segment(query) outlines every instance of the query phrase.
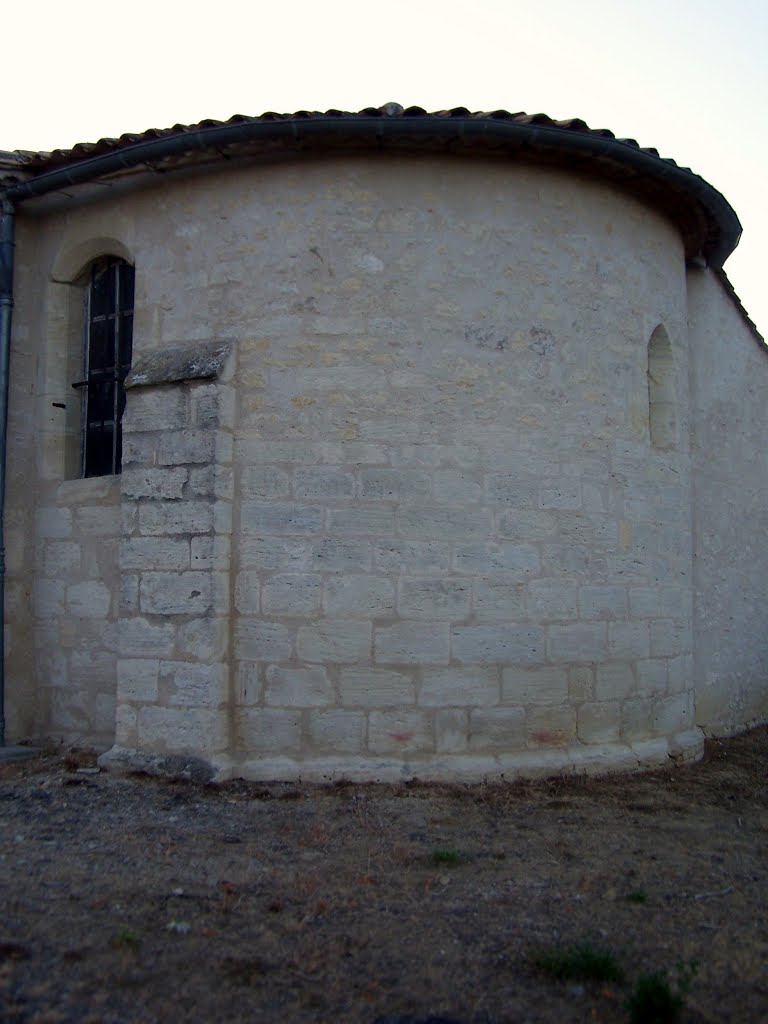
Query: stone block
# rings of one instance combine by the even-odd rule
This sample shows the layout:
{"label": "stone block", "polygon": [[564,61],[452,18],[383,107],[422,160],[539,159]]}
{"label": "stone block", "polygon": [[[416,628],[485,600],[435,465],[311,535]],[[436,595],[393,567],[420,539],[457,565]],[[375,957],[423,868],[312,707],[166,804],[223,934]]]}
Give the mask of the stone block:
{"label": "stone block", "polygon": [[531,581],[526,588],[526,602],[529,616],[537,621],[557,621],[570,620],[578,618],[578,589],[576,585],[559,579],[541,579]]}
{"label": "stone block", "polygon": [[370,659],[371,643],[371,622],[324,619],[314,624],[300,627],[298,633],[297,649],[299,658],[304,661],[318,663],[354,663]]}
{"label": "stone block", "polygon": [[528,708],[526,724],[526,732],[528,747],[564,747],[569,745],[575,737],[576,727],[575,709],[567,705]]}
{"label": "stone block", "polygon": [[122,463],[123,472],[128,467],[133,465],[150,466],[156,464],[156,451],[159,435],[155,433],[125,433],[125,416],[123,420]]}
{"label": "stone block", "polygon": [[184,486],[188,478],[188,470],[182,467],[168,468],[158,468],[134,465],[128,467],[122,472],[121,489],[123,497],[132,500],[144,498],[149,499],[181,499]]}
{"label": "stone block", "polygon": [[245,570],[237,575],[235,590],[235,607],[243,614],[258,614],[260,609],[261,573]]}
{"label": "stone block", "polygon": [[44,619],[54,619],[65,613],[66,583],[62,580],[39,578],[33,583],[33,606],[36,617]]}
{"label": "stone block", "polygon": [[225,750],[228,745],[227,717],[216,710],[192,708],[172,708],[156,706],[147,706],[139,709],[137,719],[139,748],[145,752],[183,754],[200,757],[210,756]]}
{"label": "stone block", "polygon": [[159,661],[154,659],[119,658],[116,665],[117,681],[117,692],[121,702],[156,703],[158,698]]}
{"label": "stone block", "polygon": [[518,509],[534,509],[538,507],[539,483],[538,478],[517,473],[492,473],[486,477],[486,492],[491,503],[508,505]]}
{"label": "stone block", "polygon": [[694,675],[693,656],[688,654],[671,657],[668,661],[668,690],[670,694],[678,694],[690,689],[694,686]]}
{"label": "stone block", "polygon": [[190,707],[218,707],[228,700],[228,665],[219,663],[211,664],[180,661],[160,661],[160,677],[163,688],[168,691],[171,705]]}
{"label": "stone block", "polygon": [[214,532],[220,535],[231,535],[233,528],[233,508],[232,503],[225,501],[216,501],[213,505],[213,526]]}
{"label": "stone block", "polygon": [[372,468],[360,470],[358,478],[358,494],[362,500],[398,503],[418,502],[428,500],[432,493],[432,481],[429,473],[416,470],[385,468]]}
{"label": "stone block", "polygon": [[607,619],[625,619],[627,615],[627,592],[625,587],[611,585],[603,586],[583,586],[579,588],[579,604],[581,615],[584,619],[590,620]]}
{"label": "stone block", "polygon": [[654,703],[652,698],[636,698],[625,701],[622,706],[622,736],[626,742],[644,741],[651,734],[653,717]]}
{"label": "stone block", "polygon": [[552,543],[542,545],[542,571],[544,575],[559,578],[566,576],[573,580],[587,579],[593,577],[595,566],[601,565],[596,560],[596,554],[586,545]]}
{"label": "stone block", "polygon": [[666,693],[668,684],[668,668],[666,659],[645,659],[637,662],[637,691],[639,696]]}
{"label": "stone block", "polygon": [[296,469],[294,475],[294,494],[297,498],[311,500],[320,498],[334,500],[350,498],[354,495],[354,478],[351,473],[346,473],[340,470],[329,468],[321,467],[317,468],[304,468]]}
{"label": "stone block", "polygon": [[469,714],[469,725],[468,748],[473,752],[492,750],[509,751],[524,748],[526,736],[525,730],[526,716],[523,708],[484,708],[471,710]]}
{"label": "stone block", "polygon": [[687,653],[691,645],[691,636],[687,623],[672,619],[658,619],[650,623],[650,652],[652,657],[672,657]]}
{"label": "stone block", "polygon": [[136,618],[121,619],[118,632],[120,654],[125,656],[152,657],[169,657],[173,654],[175,634],[174,626],[169,622],[157,623],[152,623],[142,617]]}
{"label": "stone block", "polygon": [[[253,619],[241,619],[236,623],[235,638],[235,652],[238,659],[258,661],[286,661],[291,659],[293,648],[293,631],[283,624]],[[319,658],[314,660],[323,661]]]}
{"label": "stone block", "polygon": [[361,752],[364,748],[367,722],[365,712],[333,709],[312,714],[309,719],[309,738],[311,746],[319,751],[351,754]]}
{"label": "stone block", "polygon": [[421,443],[412,445],[406,444],[391,450],[391,460],[393,465],[398,466],[456,467],[462,469],[473,469],[477,464],[479,456],[477,447],[465,445],[453,445],[425,444]]}
{"label": "stone block", "polygon": [[269,577],[262,585],[262,609],[266,615],[309,616],[319,612],[321,603],[321,580],[319,575],[282,573]]}
{"label": "stone block", "polygon": [[328,572],[351,572],[370,569],[372,560],[372,551],[371,544],[367,541],[345,541],[334,538],[326,538],[313,544],[311,548],[311,564],[313,569]]}
{"label": "stone block", "polygon": [[543,509],[567,510],[577,509],[581,507],[581,486],[579,481],[568,477],[562,477],[554,480],[543,481],[539,490],[539,507]]}
{"label": "stone block", "polygon": [[217,427],[219,423],[219,405],[218,384],[196,384],[189,387],[190,411],[190,422],[199,428],[208,429]]}
{"label": "stone block", "polygon": [[329,532],[342,535],[367,536],[374,538],[390,536],[395,533],[395,513],[393,509],[351,507],[338,509],[330,509],[328,513],[328,526]]}
{"label": "stone block", "polygon": [[498,620],[507,622],[525,619],[524,583],[507,583],[500,580],[474,579],[472,584],[474,612],[477,620]]}
{"label": "stone block", "polygon": [[548,639],[547,650],[549,659],[553,661],[578,662],[600,661],[605,658],[607,647],[607,628],[604,622],[587,622],[562,625],[553,625],[548,627]]}
{"label": "stone block", "polygon": [[469,706],[491,706],[499,703],[499,686],[498,671],[494,668],[486,668],[471,666],[460,668],[451,666],[444,668],[424,668],[419,689],[418,703],[423,706],[432,707]]}
{"label": "stone block", "polygon": [[465,507],[472,504],[478,504],[482,502],[484,493],[482,482],[467,473],[456,470],[439,470],[433,475],[434,499],[441,505],[457,505]]}
{"label": "stone block", "polygon": [[607,702],[603,703],[587,703],[579,706],[577,716],[577,736],[582,743],[610,743],[619,741],[621,723],[620,706],[619,702]]}
{"label": "stone block", "polygon": [[325,613],[331,616],[369,619],[390,616],[394,613],[395,603],[395,591],[391,581],[383,577],[353,574],[345,574],[327,580],[324,587],[323,604]]}
{"label": "stone block", "polygon": [[127,402],[122,424],[124,435],[129,433],[171,431],[182,429],[188,426],[189,420],[187,404],[187,396],[184,389],[178,387],[170,388],[152,388],[132,389],[127,392]]}
{"label": "stone block", "polygon": [[178,628],[176,638],[176,651],[179,656],[186,659],[192,658],[204,662],[222,662],[227,658],[229,645],[228,620],[224,617],[204,617],[181,623]]}
{"label": "stone block", "polygon": [[661,699],[655,704],[653,719],[653,730],[657,735],[670,736],[675,733],[692,729],[694,725],[693,700],[691,691]]}
{"label": "stone block", "polygon": [[187,489],[188,495],[198,498],[213,498],[217,492],[217,481],[220,485],[218,489],[219,494],[229,500],[232,496],[232,490],[231,486],[232,474],[230,467],[218,467],[210,463],[203,465],[192,466],[184,470],[188,475]]}
{"label": "stone block", "polygon": [[270,708],[241,708],[237,715],[237,734],[238,744],[245,755],[256,756],[269,753],[278,753],[283,754],[298,753],[301,745],[301,711]]}
{"label": "stone block", "polygon": [[207,534],[213,527],[213,513],[214,507],[210,502],[189,500],[187,501],[161,501],[140,505],[139,510],[139,528],[141,533],[145,535]]}
{"label": "stone block", "polygon": [[397,610],[402,618],[455,621],[464,619],[470,612],[471,585],[469,581],[453,579],[401,578],[398,585]]}
{"label": "stone block", "polygon": [[593,667],[588,665],[576,665],[568,667],[567,672],[568,676],[569,698],[572,703],[579,703],[593,699],[595,692],[595,671]]}
{"label": "stone block", "polygon": [[80,544],[70,541],[46,541],[43,548],[43,571],[46,576],[65,578],[80,568],[81,552]]}
{"label": "stone block", "polygon": [[37,536],[42,539],[65,539],[71,536],[72,530],[72,512],[70,508],[44,507],[36,512],[35,521]]}
{"label": "stone block", "polygon": [[467,751],[469,739],[469,711],[457,708],[436,710],[434,718],[435,746],[437,753],[463,753]]}
{"label": "stone block", "polygon": [[209,573],[188,571],[179,573],[159,572],[146,572],[141,575],[140,584],[140,610],[145,614],[168,615],[182,614],[189,615],[202,615],[211,607],[212,595],[211,577]]}
{"label": "stone block", "polygon": [[632,664],[626,662],[599,664],[596,670],[595,697],[598,701],[607,701],[622,700],[635,694],[636,684],[634,670]]}
{"label": "stone block", "polygon": [[632,621],[630,622],[610,622],[608,628],[608,647],[609,655],[617,660],[635,660],[649,657],[649,629],[647,621]]}
{"label": "stone block", "polygon": [[92,580],[70,585],[67,589],[67,601],[70,613],[80,618],[105,618],[109,615],[112,599],[112,593],[110,588],[100,581]]}
{"label": "stone block", "polygon": [[450,544],[434,541],[392,541],[375,544],[374,553],[375,566],[383,571],[394,574],[413,575],[419,573],[427,573],[446,572],[450,570],[451,556]]}
{"label": "stone block", "polygon": [[265,700],[268,705],[286,707],[312,707],[328,705],[334,702],[333,688],[325,669],[319,666],[300,668],[269,665],[266,671],[266,685]]}
{"label": "stone block", "polygon": [[540,573],[540,561],[537,549],[530,544],[515,544],[503,542],[482,542],[467,544],[457,544],[454,562],[457,572],[480,576],[503,576],[508,579],[523,580]]}
{"label": "stone block", "polygon": [[653,587],[634,587],[629,589],[630,615],[634,618],[650,619],[658,617],[662,614],[659,589]]}
{"label": "stone block", "polygon": [[368,748],[373,753],[399,756],[415,753],[434,751],[434,738],[431,719],[425,712],[413,710],[395,710],[393,711],[373,711],[369,712],[368,737]]}
{"label": "stone block", "polygon": [[199,535],[192,538],[190,544],[190,567],[194,570],[216,570],[229,571],[231,563],[231,540],[230,536],[214,535]]}
{"label": "stone block", "polygon": [[126,704],[117,704],[115,712],[115,741],[116,745],[131,749],[135,748],[138,744],[137,729],[137,713],[135,709]]}
{"label": "stone block", "polygon": [[341,703],[346,706],[379,707],[394,707],[415,703],[415,684],[413,676],[403,673],[364,667],[341,670],[339,687]]}
{"label": "stone block", "polygon": [[138,579],[137,575],[130,575],[126,572],[121,572],[120,577],[120,615],[125,617],[138,614]]}
{"label": "stone block", "polygon": [[131,537],[121,541],[119,551],[119,562],[121,571],[140,570],[157,570],[180,571],[190,568],[190,545],[188,540],[181,537]]}
{"label": "stone block", "polygon": [[520,508],[496,513],[495,520],[495,528],[499,536],[517,541],[534,542],[552,539],[558,529],[558,520],[554,513],[535,509],[524,509]]}
{"label": "stone block", "polygon": [[241,528],[244,533],[256,533],[297,534],[314,533],[322,529],[323,509],[319,506],[315,506],[281,502],[262,502],[244,501],[241,506]]}
{"label": "stone block", "polygon": [[490,512],[486,509],[472,508],[438,507],[403,507],[397,512],[398,533],[405,539],[432,539],[436,537],[461,539],[487,536],[490,532],[492,524]]}
{"label": "stone block", "polygon": [[290,538],[246,536],[239,539],[238,547],[241,567],[263,570],[301,571],[311,567],[311,546],[306,540]]}
{"label": "stone block", "polygon": [[451,632],[451,646],[454,659],[460,663],[469,664],[503,663],[512,664],[535,664],[543,661],[545,644],[543,628],[534,626],[495,624],[454,627]]}
{"label": "stone block", "polygon": [[244,661],[239,661],[235,675],[235,704],[240,705],[256,705],[262,703],[264,666],[259,663]]}
{"label": "stone block", "polygon": [[448,664],[450,651],[449,628],[446,623],[418,622],[400,622],[388,627],[383,627],[375,629],[374,647],[375,661],[380,664]]}
{"label": "stone block", "polygon": [[276,467],[267,465],[259,465],[255,466],[244,466],[241,471],[240,484],[240,493],[244,499],[270,499],[286,497],[290,491],[291,480],[288,473]]}
{"label": "stone block", "polygon": [[512,704],[524,706],[531,704],[559,704],[565,701],[569,693],[566,669],[550,666],[530,669],[504,668],[502,672],[502,701],[506,704]]}

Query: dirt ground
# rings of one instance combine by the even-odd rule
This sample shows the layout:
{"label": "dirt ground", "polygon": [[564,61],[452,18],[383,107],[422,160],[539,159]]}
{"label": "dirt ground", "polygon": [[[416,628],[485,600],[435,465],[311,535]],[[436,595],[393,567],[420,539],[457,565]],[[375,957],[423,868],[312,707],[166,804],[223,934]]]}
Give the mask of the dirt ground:
{"label": "dirt ground", "polygon": [[[663,971],[673,984],[678,962],[698,962],[682,1022],[768,1022],[768,784],[768,728],[732,740],[709,743],[704,763],[628,777],[558,779],[500,786],[339,786],[327,788],[231,783],[219,787],[97,773],[87,752],[56,753],[0,766],[0,1020],[36,1024],[147,1022],[359,1022],[384,1024],[629,1021],[625,1001],[642,973]],[[611,955],[625,974],[624,981],[557,980],[536,965],[542,951],[564,951],[583,943]]]}

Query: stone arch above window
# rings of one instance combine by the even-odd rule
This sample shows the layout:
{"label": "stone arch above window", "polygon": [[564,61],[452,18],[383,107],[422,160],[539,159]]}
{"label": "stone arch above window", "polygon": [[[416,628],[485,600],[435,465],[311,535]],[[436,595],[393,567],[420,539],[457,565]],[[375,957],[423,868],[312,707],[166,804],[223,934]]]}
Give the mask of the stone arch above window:
{"label": "stone arch above window", "polygon": [[51,280],[61,283],[80,283],[94,261],[107,255],[113,256],[129,264],[134,264],[134,257],[126,245],[116,238],[105,236],[90,237],[80,242],[63,247],[57,255],[51,271]]}
{"label": "stone arch above window", "polygon": [[677,401],[674,358],[671,343],[664,326],[660,324],[654,330],[649,340],[647,352],[647,375],[648,387],[650,440],[653,447],[660,450],[670,450],[677,446]]}

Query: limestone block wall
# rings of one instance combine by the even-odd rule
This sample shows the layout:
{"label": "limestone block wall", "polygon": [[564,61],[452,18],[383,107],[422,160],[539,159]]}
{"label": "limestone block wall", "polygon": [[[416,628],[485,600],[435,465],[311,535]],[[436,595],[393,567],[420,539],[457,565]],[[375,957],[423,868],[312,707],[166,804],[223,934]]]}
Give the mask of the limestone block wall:
{"label": "limestone block wall", "polygon": [[38,733],[60,743],[92,745],[104,749],[112,743],[114,735],[118,612],[120,596],[120,581],[117,558],[120,529],[119,483],[115,477],[70,480],[47,488],[48,502],[42,502],[32,515],[36,540],[36,558],[33,588],[34,628],[34,671],[26,674],[38,680],[37,697]]}
{"label": "limestone block wall", "polygon": [[697,722],[711,735],[726,735],[768,717],[768,615],[766,602],[768,511],[768,351],[743,322],[718,279],[706,271],[691,271],[689,281],[694,393],[693,441],[695,569],[695,662],[697,685]]}
{"label": "limestone block wall", "polygon": [[183,383],[135,385],[130,391],[124,420],[122,490],[122,534],[119,557],[121,584],[116,730],[111,762],[119,761],[125,750],[159,756],[192,755],[223,768],[229,748],[230,667],[229,660],[230,589],[229,584],[230,538],[232,527],[231,406],[226,385],[195,381]]}
{"label": "limestone block wall", "polygon": [[[664,218],[612,188],[548,170],[488,161],[353,156],[156,179],[152,186],[51,218],[39,226],[38,249],[55,269],[61,251],[92,252],[83,238],[110,239],[136,265],[135,359],[226,344],[232,353],[224,371],[205,381],[192,374],[145,375],[130,388],[125,423],[115,633],[116,735],[112,759],[199,758],[219,773],[253,777],[476,778],[571,768],[631,767],[698,752],[694,635],[690,385],[695,381],[681,240]],[[64,469],[45,463],[40,480]]]}

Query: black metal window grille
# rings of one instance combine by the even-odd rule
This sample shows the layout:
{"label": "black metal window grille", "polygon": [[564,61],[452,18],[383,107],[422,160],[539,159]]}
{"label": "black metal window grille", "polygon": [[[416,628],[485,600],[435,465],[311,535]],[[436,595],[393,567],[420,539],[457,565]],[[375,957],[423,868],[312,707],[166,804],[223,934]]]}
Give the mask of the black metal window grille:
{"label": "black metal window grille", "polygon": [[90,279],[86,294],[85,322],[86,326],[84,380],[75,383],[72,387],[84,389],[82,466],[84,477],[100,476],[120,473],[122,446],[121,420],[125,406],[124,382],[131,365],[134,288],[134,268],[121,259],[107,257],[94,262],[90,271]]}

